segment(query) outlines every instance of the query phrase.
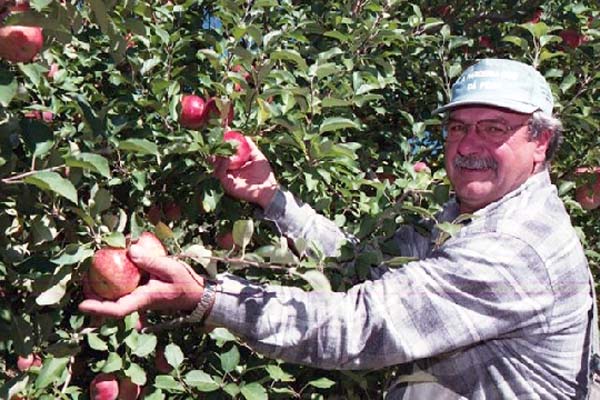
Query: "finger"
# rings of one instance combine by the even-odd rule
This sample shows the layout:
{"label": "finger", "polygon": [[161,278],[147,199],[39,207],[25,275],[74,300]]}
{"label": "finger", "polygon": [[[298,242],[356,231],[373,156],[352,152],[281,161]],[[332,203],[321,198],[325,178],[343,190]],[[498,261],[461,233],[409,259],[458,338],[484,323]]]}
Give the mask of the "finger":
{"label": "finger", "polygon": [[254,161],[257,160],[266,160],[265,156],[252,139],[246,136],[246,140],[250,148],[250,160]]}
{"label": "finger", "polygon": [[128,255],[133,263],[139,268],[155,276],[161,280],[168,282],[172,282],[174,277],[182,268],[181,264],[176,260],[167,256],[160,257],[152,256],[147,256],[147,251],[141,246],[135,244],[130,246],[128,251]]}

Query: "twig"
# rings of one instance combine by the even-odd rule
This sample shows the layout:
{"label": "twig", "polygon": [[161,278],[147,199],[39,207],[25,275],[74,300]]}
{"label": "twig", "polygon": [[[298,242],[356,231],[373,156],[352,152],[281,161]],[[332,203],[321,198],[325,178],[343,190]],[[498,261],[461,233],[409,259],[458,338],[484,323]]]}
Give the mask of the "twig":
{"label": "twig", "polygon": [[21,183],[21,180],[36,173],[46,171],[53,171],[58,170],[62,168],[66,168],[67,167],[64,163],[63,165],[53,167],[41,170],[35,170],[15,175],[12,176],[7,178],[3,178],[0,182],[7,184]]}

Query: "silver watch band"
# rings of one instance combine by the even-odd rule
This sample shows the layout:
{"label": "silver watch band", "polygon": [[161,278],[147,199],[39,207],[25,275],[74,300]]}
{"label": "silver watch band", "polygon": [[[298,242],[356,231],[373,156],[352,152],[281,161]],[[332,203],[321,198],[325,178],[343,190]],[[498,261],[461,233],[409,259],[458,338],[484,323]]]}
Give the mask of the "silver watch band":
{"label": "silver watch band", "polygon": [[214,302],[216,295],[216,284],[208,279],[205,279],[203,292],[201,298],[198,303],[194,310],[185,318],[185,322],[189,322],[194,323],[201,322],[207,317],[207,312],[211,307]]}

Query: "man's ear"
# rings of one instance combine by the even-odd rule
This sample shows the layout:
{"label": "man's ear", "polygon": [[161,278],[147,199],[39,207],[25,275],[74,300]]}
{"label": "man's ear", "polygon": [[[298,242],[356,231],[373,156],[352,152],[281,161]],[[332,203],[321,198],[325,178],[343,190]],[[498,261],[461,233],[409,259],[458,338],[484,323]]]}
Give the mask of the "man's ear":
{"label": "man's ear", "polygon": [[537,138],[533,140],[536,144],[534,152],[534,161],[536,164],[541,163],[543,164],[546,160],[546,152],[550,144],[550,141],[552,137],[552,132],[549,130],[543,130]]}

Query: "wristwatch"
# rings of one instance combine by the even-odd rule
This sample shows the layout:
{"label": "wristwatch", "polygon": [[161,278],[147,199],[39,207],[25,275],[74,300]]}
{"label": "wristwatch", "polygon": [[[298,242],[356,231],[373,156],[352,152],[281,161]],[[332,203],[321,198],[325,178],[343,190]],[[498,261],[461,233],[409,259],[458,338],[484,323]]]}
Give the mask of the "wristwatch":
{"label": "wristwatch", "polygon": [[185,322],[195,323],[199,322],[203,323],[207,316],[214,302],[216,295],[216,283],[205,278],[204,283],[204,287],[202,295],[197,305],[193,311],[185,318]]}

